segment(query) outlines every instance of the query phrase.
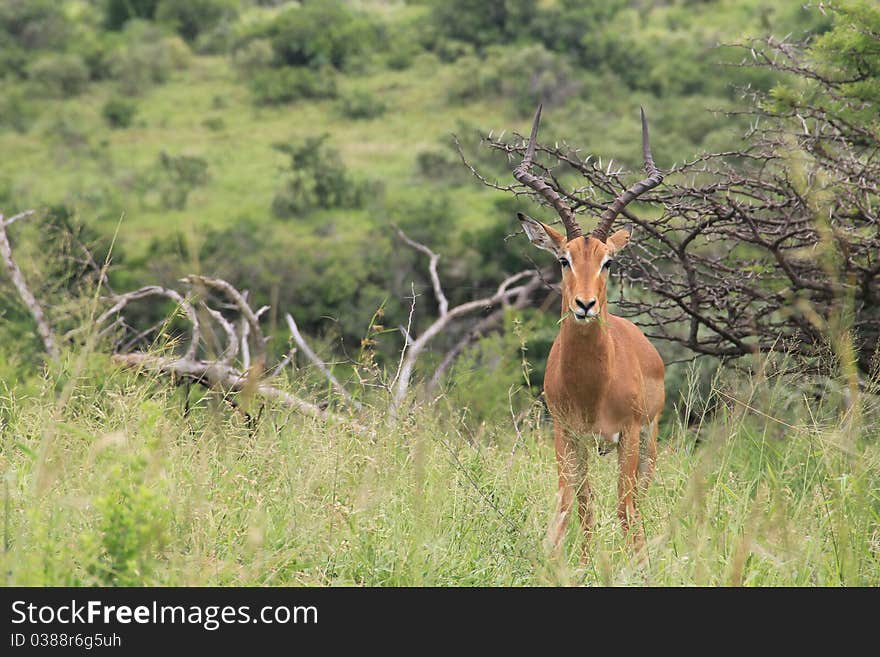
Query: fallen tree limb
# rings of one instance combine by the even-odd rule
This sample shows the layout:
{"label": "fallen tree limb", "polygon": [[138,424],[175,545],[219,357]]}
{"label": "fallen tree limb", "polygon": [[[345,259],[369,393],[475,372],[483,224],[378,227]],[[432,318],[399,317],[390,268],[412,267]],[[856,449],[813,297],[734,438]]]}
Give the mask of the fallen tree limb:
{"label": "fallen tree limb", "polygon": [[[391,410],[393,416],[406,395],[415,365],[420,355],[431,341],[454,321],[472,313],[501,305],[509,304],[511,300],[525,296],[539,287],[541,282],[541,274],[533,270],[525,270],[508,277],[501,282],[493,295],[463,303],[449,310],[435,267],[439,258],[433,251],[409,238],[398,228],[398,232],[403,241],[430,257],[432,281],[434,285],[435,293],[438,297],[439,317],[417,337],[408,342],[406,354],[402,361],[393,385]],[[528,279],[526,283],[513,287],[515,283],[524,279]]]}
{"label": "fallen tree limb", "polygon": [[9,220],[5,220],[4,216],[0,213],[0,252],[13,284],[25,306],[27,307],[35,322],[38,333],[50,358],[56,361],[59,357],[59,352],[54,333],[47,321],[41,306],[30,291],[22,273],[14,259],[7,233],[6,228],[17,220],[33,214],[34,210],[29,210],[13,216]]}
{"label": "fallen tree limb", "polygon": [[[351,420],[322,409],[314,403],[302,399],[288,392],[261,381],[252,382],[247,373],[218,361],[204,361],[170,357],[142,353],[114,354],[111,359],[119,365],[137,370],[188,380],[212,389],[228,393],[233,392],[250,392],[262,398],[275,401],[286,407],[312,417],[350,423]],[[366,429],[361,425],[352,422],[353,427],[359,430]]]}
{"label": "fallen tree limb", "polygon": [[285,319],[294,340],[298,346],[309,360],[321,371],[328,380],[335,391],[356,408],[360,408],[361,404],[353,398],[346,388],[338,381],[327,366],[310,347],[301,334],[295,321],[291,315],[287,312]]}

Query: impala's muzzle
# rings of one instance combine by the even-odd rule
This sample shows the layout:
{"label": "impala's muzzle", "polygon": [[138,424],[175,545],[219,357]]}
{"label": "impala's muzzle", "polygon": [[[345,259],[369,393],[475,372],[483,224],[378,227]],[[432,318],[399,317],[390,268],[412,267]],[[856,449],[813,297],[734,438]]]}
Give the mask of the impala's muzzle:
{"label": "impala's muzzle", "polygon": [[576,297],[574,301],[575,305],[571,309],[573,316],[577,322],[582,322],[589,321],[598,315],[597,301],[596,298],[592,298],[585,301],[579,297]]}

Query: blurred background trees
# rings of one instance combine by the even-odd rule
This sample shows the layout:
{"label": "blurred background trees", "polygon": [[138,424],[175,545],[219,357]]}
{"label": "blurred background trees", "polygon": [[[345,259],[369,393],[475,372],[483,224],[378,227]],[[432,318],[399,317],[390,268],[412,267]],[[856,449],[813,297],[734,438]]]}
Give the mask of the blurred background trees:
{"label": "blurred background trees", "polygon": [[[172,282],[191,272],[224,277],[252,294],[253,304],[295,311],[302,331],[323,340],[324,354],[344,361],[358,351],[375,310],[382,307],[390,329],[372,337],[379,362],[399,352],[413,282],[418,294],[414,323],[425,327],[436,307],[424,262],[396,239],[393,225],[442,254],[440,266],[451,304],[486,295],[507,275],[531,265],[532,252],[522,238],[511,238],[518,208],[551,219],[529,200],[484,188],[461,164],[450,135],[456,133],[469,160],[490,179],[510,183],[510,165],[502,155],[480,146],[480,134],[524,129],[538,101],[546,105],[543,142],[564,141],[616,168],[639,169],[637,105],[650,111],[655,158],[664,170],[711,152],[741,153],[723,160],[733,173],[749,164],[748,150],[767,135],[788,134],[794,141],[778,143],[770,159],[799,161],[807,183],[822,175],[821,207],[831,209],[831,227],[845,219],[860,239],[876,239],[877,100],[880,95],[880,10],[868,0],[849,0],[805,8],[800,1],[591,0],[390,1],[165,0],[8,0],[0,5],[0,64],[5,86],[0,99],[0,209],[47,208],[33,226],[15,230],[16,247],[36,256],[23,266],[42,294],[56,294],[59,274],[31,244],[43,227],[64,216],[65,244],[104,245],[118,230],[108,282],[119,289]],[[506,330],[467,356],[500,375],[479,380],[498,399],[523,378],[518,363],[523,343],[508,318]],[[39,358],[39,346],[5,279],[1,281],[0,357],[16,358],[26,373]],[[547,287],[517,319],[529,325],[530,385],[538,387],[556,320],[554,293]],[[438,360],[461,335],[451,335],[426,356]],[[877,268],[877,256],[867,250],[854,267]],[[645,222],[661,216],[660,203],[640,209]],[[167,308],[144,309],[143,322],[155,321]],[[878,295],[873,283],[864,288],[866,309]],[[583,186],[580,176],[561,174],[564,185]],[[669,361],[688,355],[672,347],[662,347]],[[862,353],[868,353],[877,336],[867,331]],[[271,333],[284,331],[273,311]],[[835,164],[843,159],[852,165],[843,175]]]}

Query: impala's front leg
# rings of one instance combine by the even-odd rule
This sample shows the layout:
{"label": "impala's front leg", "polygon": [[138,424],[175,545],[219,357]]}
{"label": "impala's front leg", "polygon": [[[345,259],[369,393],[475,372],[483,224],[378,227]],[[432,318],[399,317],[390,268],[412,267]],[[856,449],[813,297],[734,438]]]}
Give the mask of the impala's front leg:
{"label": "impala's front leg", "polygon": [[576,492],[577,492],[579,519],[584,538],[582,546],[581,559],[582,563],[586,563],[589,557],[594,528],[593,497],[588,475],[589,461],[588,452],[588,445],[579,445],[577,466],[578,470]]}
{"label": "impala's front leg", "polygon": [[637,423],[622,432],[618,448],[619,477],[618,486],[618,516],[624,532],[632,541],[635,548],[640,550],[644,543],[644,539],[636,505],[639,466],[640,428]]}
{"label": "impala's front leg", "polygon": [[554,421],[554,442],[557,461],[558,475],[558,488],[556,509],[548,531],[548,538],[554,551],[557,555],[570,518],[575,493],[577,473],[577,457],[573,447],[559,421]]}

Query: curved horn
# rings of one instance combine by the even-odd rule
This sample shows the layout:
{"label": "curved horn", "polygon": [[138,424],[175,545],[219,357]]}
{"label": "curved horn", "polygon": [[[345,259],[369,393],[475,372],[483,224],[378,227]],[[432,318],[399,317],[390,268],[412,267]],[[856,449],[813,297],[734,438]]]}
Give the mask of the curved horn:
{"label": "curved horn", "polygon": [[642,130],[642,147],[646,173],[648,177],[640,181],[615,198],[614,202],[603,212],[596,227],[591,235],[604,242],[607,238],[614,220],[623,209],[633,200],[643,193],[659,185],[663,179],[663,174],[654,164],[650,148],[647,121],[644,109],[640,107]]}
{"label": "curved horn", "polygon": [[539,105],[536,113],[527,148],[522,162],[514,169],[513,174],[516,180],[532,189],[539,194],[553,206],[565,226],[567,239],[571,240],[581,236],[582,232],[578,224],[573,211],[563,200],[559,193],[548,184],[540,177],[533,175],[530,171],[536,147],[536,139],[543,105]]}

